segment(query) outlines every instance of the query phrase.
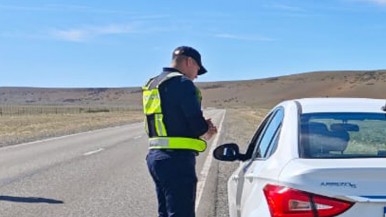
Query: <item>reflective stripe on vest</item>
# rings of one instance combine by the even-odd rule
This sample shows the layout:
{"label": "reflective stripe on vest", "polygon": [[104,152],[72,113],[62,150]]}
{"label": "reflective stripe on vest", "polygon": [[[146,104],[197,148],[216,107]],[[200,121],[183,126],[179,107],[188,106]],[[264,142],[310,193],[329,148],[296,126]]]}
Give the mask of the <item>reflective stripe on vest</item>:
{"label": "reflective stripe on vest", "polygon": [[184,137],[155,137],[149,139],[149,149],[189,149],[201,152],[205,151],[206,147],[207,146],[205,141],[200,139],[196,139]]}
{"label": "reflective stripe on vest", "polygon": [[[154,114],[154,126],[157,137],[153,137],[149,139],[149,149],[188,149],[197,151],[201,152],[206,149],[206,143],[204,140],[185,137],[167,137],[167,131],[165,125],[163,121],[163,116],[161,106],[161,100],[158,87],[163,82],[173,77],[180,76],[184,76],[180,73],[176,72],[171,72],[173,73],[168,73],[165,77],[158,81],[155,79],[151,79],[143,88],[143,111],[146,116],[145,121],[145,131],[149,134],[148,130],[148,126],[147,117]],[[202,96],[197,88],[198,94],[196,95]],[[159,82],[158,83],[153,84],[153,82]],[[150,87],[153,86],[153,88]]]}
{"label": "reflective stripe on vest", "polygon": [[143,95],[143,108],[144,114],[148,115],[149,114],[161,113],[161,99],[160,99],[158,87],[151,90],[145,89],[144,88]]}

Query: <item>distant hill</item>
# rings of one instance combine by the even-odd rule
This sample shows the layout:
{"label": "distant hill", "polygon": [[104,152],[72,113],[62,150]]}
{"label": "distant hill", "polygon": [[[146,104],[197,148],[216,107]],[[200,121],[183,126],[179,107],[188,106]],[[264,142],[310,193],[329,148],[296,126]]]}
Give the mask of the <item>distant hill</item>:
{"label": "distant hill", "polygon": [[[309,97],[347,97],[386,98],[386,70],[378,70],[374,71],[329,71],[311,72],[293,75],[251,80],[197,83],[201,89],[203,94],[203,105],[207,107],[270,107],[282,100]],[[123,106],[140,109],[142,101],[140,87],[120,88],[43,88],[21,87],[0,87],[0,104],[19,105],[91,105]]]}
{"label": "distant hill", "polygon": [[47,88],[25,87],[0,87],[0,104],[17,105],[60,105],[103,106],[105,105],[110,106],[121,106],[139,108],[141,102],[141,88],[137,87],[123,88]]}
{"label": "distant hill", "polygon": [[219,105],[227,107],[228,106],[236,107],[240,105],[254,107],[258,106],[263,107],[270,107],[283,100],[308,97],[352,97],[375,98],[386,99],[386,70],[379,70],[375,71],[327,71],[313,72],[254,80],[225,82],[200,85],[204,91],[204,104],[212,106]]}

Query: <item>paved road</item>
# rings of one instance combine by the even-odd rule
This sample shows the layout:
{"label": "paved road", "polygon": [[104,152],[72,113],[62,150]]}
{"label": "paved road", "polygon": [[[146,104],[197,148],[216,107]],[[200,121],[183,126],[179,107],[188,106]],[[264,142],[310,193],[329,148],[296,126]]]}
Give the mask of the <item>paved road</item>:
{"label": "paved road", "polygon": [[[146,169],[145,160],[147,138],[143,131],[143,122],[119,127],[110,128],[14,146],[0,148],[0,217],[11,217],[108,217],[139,216],[143,217],[156,216],[156,204],[154,187]],[[212,164],[210,150],[212,145],[217,145],[218,137],[215,137],[208,145],[208,150],[197,158],[197,170],[199,178],[198,206],[197,208],[198,216],[203,216],[212,211],[214,204],[214,187],[212,183],[211,169]],[[217,126],[222,122],[225,112],[224,110],[210,110],[205,112],[205,117],[211,117]]]}

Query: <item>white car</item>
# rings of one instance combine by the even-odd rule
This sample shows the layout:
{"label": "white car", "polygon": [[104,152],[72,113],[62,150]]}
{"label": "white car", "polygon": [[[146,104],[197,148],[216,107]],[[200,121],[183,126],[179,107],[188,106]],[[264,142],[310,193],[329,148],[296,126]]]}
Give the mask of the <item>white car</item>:
{"label": "white car", "polygon": [[213,153],[216,159],[224,161],[240,161],[240,165],[228,180],[228,197],[230,217],[386,217],[386,99],[342,98],[310,98],[284,101],[273,108],[259,126],[249,145],[245,154],[239,153],[239,147],[233,143],[224,144],[216,148]]}

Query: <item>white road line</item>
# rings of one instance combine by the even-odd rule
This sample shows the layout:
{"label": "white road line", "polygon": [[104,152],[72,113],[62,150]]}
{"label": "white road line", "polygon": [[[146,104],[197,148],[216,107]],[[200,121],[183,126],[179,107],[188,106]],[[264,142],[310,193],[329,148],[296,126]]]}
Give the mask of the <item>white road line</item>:
{"label": "white road line", "polygon": [[207,157],[204,163],[204,165],[200,173],[200,177],[197,184],[197,197],[195,210],[197,212],[205,185],[206,181],[206,179],[208,175],[212,161],[213,159],[212,154],[214,150],[217,146],[218,141],[219,137],[221,134],[221,130],[225,115],[226,111],[226,109],[223,114],[222,118],[219,125],[218,132],[216,135],[216,136],[213,141]]}
{"label": "white road line", "polygon": [[143,137],[141,136],[137,136],[132,139],[139,139]]}
{"label": "white road line", "polygon": [[104,150],[103,148],[99,148],[99,149],[85,153],[84,152],[83,156],[88,156],[94,154],[95,154]]}

